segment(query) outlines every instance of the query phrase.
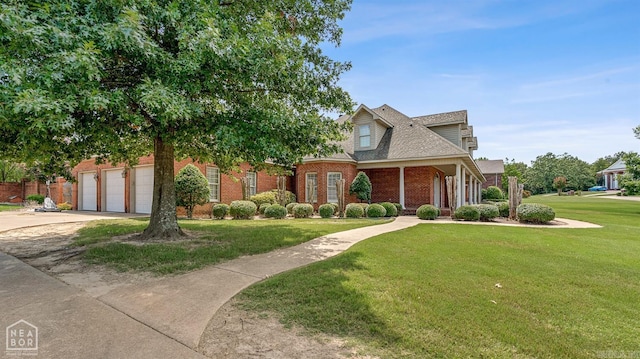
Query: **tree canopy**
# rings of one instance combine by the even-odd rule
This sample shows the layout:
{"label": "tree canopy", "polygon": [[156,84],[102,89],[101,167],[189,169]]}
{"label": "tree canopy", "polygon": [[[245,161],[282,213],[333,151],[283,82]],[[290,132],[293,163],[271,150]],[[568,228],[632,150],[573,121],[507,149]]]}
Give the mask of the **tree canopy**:
{"label": "tree canopy", "polygon": [[264,169],[266,162],[288,167],[310,154],[322,156],[340,151],[334,141],[341,140],[347,125],[339,125],[324,114],[350,112],[353,104],[348,94],[336,84],[340,76],[351,64],[334,61],[322,53],[320,45],[327,42],[339,45],[342,31],[337,22],[350,7],[351,0],[204,1],[148,1],[54,0],[37,2],[7,1],[0,6],[0,125],[0,151],[4,156],[23,161],[39,161],[50,171],[62,173],[80,160],[96,155],[98,161],[122,162],[133,166],[140,155],[155,154],[155,181],[151,223],[146,232],[149,236],[174,234],[179,232],[175,218],[175,193],[173,185],[173,159],[190,157],[200,162],[213,162],[224,172],[232,170],[241,162],[247,162],[257,169]]}
{"label": "tree canopy", "polygon": [[556,155],[552,153],[539,156],[533,161],[531,166],[525,171],[525,186],[534,193],[550,193],[554,188],[553,183],[555,178],[561,176],[566,178],[566,187],[571,189],[582,190],[594,185],[595,181],[595,173],[590,165],[586,162],[568,154]]}

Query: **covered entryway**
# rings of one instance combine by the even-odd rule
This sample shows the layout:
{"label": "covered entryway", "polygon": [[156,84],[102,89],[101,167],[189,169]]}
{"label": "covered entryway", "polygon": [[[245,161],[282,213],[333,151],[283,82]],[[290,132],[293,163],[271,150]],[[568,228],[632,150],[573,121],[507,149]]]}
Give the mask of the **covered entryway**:
{"label": "covered entryway", "polygon": [[105,206],[104,210],[108,212],[125,212],[125,180],[122,175],[122,169],[112,170],[104,171],[104,185],[103,183]]}
{"label": "covered entryway", "polygon": [[97,182],[94,177],[97,174],[94,172],[90,172],[88,173],[81,173],[78,178],[79,182],[80,192],[80,206],[79,210],[92,211],[97,211]]}
{"label": "covered entryway", "polygon": [[151,209],[153,197],[154,173],[153,166],[145,166],[143,167],[136,167],[134,170],[134,183],[133,187],[134,193],[134,209],[135,213],[140,213],[147,214],[151,213]]}

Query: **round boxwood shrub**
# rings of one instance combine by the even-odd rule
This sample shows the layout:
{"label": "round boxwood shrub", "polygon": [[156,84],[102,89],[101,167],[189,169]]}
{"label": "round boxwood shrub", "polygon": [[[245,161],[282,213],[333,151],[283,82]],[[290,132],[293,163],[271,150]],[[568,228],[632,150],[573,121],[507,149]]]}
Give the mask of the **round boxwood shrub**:
{"label": "round boxwood shrub", "polygon": [[518,206],[516,210],[517,217],[519,221],[523,222],[534,223],[547,223],[555,218],[555,213],[553,209],[547,205],[534,203],[526,203]]}
{"label": "round boxwood shrub", "polygon": [[230,209],[229,211],[231,216],[235,219],[252,219],[256,213],[257,207],[252,201],[243,201],[240,200],[231,202]]}
{"label": "round boxwood shrub", "polygon": [[295,218],[309,218],[313,213],[314,209],[312,205],[311,204],[303,203],[304,204],[299,204],[293,207],[293,214]]}
{"label": "round boxwood shrub", "polygon": [[223,219],[229,211],[229,205],[225,204],[217,204],[212,207],[212,214],[214,218],[219,219]]}
{"label": "round boxwood shrub", "polygon": [[319,207],[319,213],[322,218],[330,218],[334,215],[335,211],[333,204],[332,204],[326,203],[328,204],[324,204]]}
{"label": "round boxwood shrub", "polygon": [[287,211],[285,207],[278,204],[274,204],[267,207],[264,212],[265,217],[270,218],[281,219],[286,217],[287,215]]}
{"label": "round boxwood shrub", "polygon": [[495,186],[489,186],[483,194],[487,197],[483,197],[484,199],[491,200],[503,199],[504,197],[503,192],[499,187]]}
{"label": "round boxwood shrub", "polygon": [[398,215],[398,211],[396,207],[393,203],[387,202],[383,202],[379,204],[385,208],[386,213],[385,217],[389,217],[396,216]]}
{"label": "round boxwood shrub", "polygon": [[334,214],[339,212],[339,208],[340,210],[338,203],[329,203],[334,209]]}
{"label": "round boxwood shrub", "polygon": [[300,203],[293,202],[286,205],[286,209],[288,214],[293,215],[293,207]]}
{"label": "round boxwood shrub", "polygon": [[26,199],[28,201],[34,201],[38,203],[39,204],[43,204],[44,202],[45,197],[44,195],[36,194],[30,194],[32,195],[28,195]]}
{"label": "round boxwood shrub", "polygon": [[263,215],[265,214],[265,210],[270,206],[273,205],[270,203],[261,203],[258,208],[258,212]]}
{"label": "round boxwood shrub", "polygon": [[456,219],[468,221],[478,221],[480,217],[480,211],[475,206],[469,205],[463,205],[455,210],[454,214],[454,218]]}
{"label": "round boxwood shrub", "polygon": [[434,220],[439,216],[440,212],[438,208],[434,206],[429,204],[426,204],[419,207],[416,212],[417,217],[424,220]]}
{"label": "round boxwood shrub", "polygon": [[493,204],[478,204],[480,205],[476,205],[476,206],[479,211],[480,217],[479,217],[481,221],[490,221],[495,218],[500,216],[499,215],[499,210],[497,205]]}
{"label": "round boxwood shrub", "polygon": [[401,204],[399,203],[393,203],[397,210],[397,214],[399,215],[402,214],[403,210],[403,208]]}
{"label": "round boxwood shrub", "polygon": [[500,202],[496,204],[498,208],[499,212],[499,216],[502,217],[506,218],[509,217],[510,207],[508,202]]}
{"label": "round boxwood shrub", "polygon": [[359,218],[363,217],[364,213],[364,211],[363,207],[356,203],[346,205],[345,214],[347,218]]}
{"label": "round boxwood shrub", "polygon": [[367,207],[366,212],[367,217],[374,218],[385,217],[386,213],[385,207],[379,204],[372,204]]}

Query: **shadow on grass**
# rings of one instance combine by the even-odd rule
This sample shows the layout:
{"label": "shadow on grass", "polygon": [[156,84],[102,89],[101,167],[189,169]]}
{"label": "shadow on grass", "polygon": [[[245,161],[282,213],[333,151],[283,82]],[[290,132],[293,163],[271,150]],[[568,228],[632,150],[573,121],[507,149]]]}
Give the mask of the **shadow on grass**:
{"label": "shadow on grass", "polygon": [[382,349],[401,340],[402,336],[395,332],[373,310],[366,295],[350,284],[350,272],[367,270],[357,259],[363,255],[354,251],[343,253],[333,258],[282,274],[253,285],[239,294],[239,308],[260,312],[276,312],[284,326],[299,325],[312,332],[319,332],[344,338],[350,338]]}

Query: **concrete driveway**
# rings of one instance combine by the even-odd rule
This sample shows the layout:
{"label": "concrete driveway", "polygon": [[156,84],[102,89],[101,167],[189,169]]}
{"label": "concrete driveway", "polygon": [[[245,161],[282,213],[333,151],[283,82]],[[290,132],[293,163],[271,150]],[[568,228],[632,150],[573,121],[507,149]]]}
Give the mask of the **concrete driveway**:
{"label": "concrete driveway", "polygon": [[31,210],[29,211],[8,211],[0,212],[0,232],[3,232],[20,228],[46,225],[51,224],[82,222],[103,219],[125,218],[144,217],[145,215],[122,213],[94,212],[88,211],[74,211],[52,212],[36,212]]}

